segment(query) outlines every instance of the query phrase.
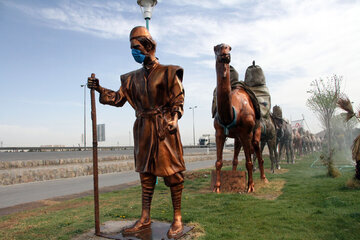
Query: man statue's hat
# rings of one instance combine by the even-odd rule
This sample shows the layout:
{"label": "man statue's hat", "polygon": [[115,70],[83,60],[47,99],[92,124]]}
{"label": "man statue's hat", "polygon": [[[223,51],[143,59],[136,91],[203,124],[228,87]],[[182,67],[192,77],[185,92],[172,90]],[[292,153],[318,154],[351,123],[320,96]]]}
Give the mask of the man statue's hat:
{"label": "man statue's hat", "polygon": [[135,27],[131,30],[129,38],[130,38],[130,42],[133,38],[144,37],[149,39],[153,39],[152,38],[149,32],[146,27],[140,26],[136,26],[138,27]]}

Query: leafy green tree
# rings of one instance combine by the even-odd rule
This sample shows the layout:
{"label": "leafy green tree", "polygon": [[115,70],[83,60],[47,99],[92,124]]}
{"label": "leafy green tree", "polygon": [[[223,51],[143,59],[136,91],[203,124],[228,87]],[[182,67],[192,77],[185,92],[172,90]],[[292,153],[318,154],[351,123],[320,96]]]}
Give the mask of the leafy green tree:
{"label": "leafy green tree", "polygon": [[313,80],[311,84],[311,89],[307,92],[311,95],[307,100],[306,104],[316,115],[320,122],[324,128],[326,133],[327,147],[327,151],[323,157],[324,161],[328,168],[328,172],[330,176],[335,176],[339,173],[334,169],[333,162],[333,151],[334,151],[332,139],[332,121],[331,121],[334,116],[337,105],[338,99],[341,93],[341,88],[342,76],[333,75],[325,81],[322,78]]}

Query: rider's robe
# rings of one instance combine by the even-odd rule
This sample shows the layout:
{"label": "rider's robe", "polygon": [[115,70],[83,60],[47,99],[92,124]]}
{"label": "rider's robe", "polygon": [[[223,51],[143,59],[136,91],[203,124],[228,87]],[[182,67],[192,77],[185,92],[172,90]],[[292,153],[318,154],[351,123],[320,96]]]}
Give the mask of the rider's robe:
{"label": "rider's robe", "polygon": [[136,120],[133,127],[134,141],[134,154],[136,171],[142,173],[150,173],[154,175],[163,177],[172,175],[185,170],[185,166],[183,158],[183,149],[178,128],[175,132],[169,132],[168,127],[168,123],[174,114],[178,114],[179,120],[183,114],[184,92],[182,84],[183,71],[182,67],[170,65],[162,65],[156,62],[152,67],[148,69],[144,67],[121,76],[121,86],[118,92],[103,88],[100,89],[100,102],[106,104],[118,107],[122,106],[127,102],[132,106],[136,114]]}

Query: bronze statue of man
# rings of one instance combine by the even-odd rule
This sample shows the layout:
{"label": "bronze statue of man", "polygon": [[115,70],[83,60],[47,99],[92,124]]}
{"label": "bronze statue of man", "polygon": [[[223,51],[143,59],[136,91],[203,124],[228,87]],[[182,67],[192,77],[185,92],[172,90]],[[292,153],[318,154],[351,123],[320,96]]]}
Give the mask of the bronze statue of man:
{"label": "bronze statue of man", "polygon": [[94,89],[100,93],[100,103],[120,107],[127,102],[133,107],[136,113],[136,120],[133,127],[134,141],[134,154],[136,171],[139,172],[142,188],[142,210],[140,219],[132,226],[124,230],[125,233],[133,233],[150,227],[151,223],[150,212],[151,203],[157,176],[163,177],[166,185],[170,187],[174,213],[173,221],[168,232],[169,237],[173,237],[182,232],[183,228],[181,213],[181,198],[184,180],[182,172],[186,169],[183,158],[183,150],[177,122],[183,114],[184,90],[182,85],[183,71],[182,67],[171,65],[160,65],[155,55],[157,45],[145,27],[138,26],[132,29],[130,35],[130,40],[133,57],[138,63],[142,63],[143,67],[137,70],[121,75],[121,87],[117,92],[101,87],[98,79],[88,79],[88,87]]}

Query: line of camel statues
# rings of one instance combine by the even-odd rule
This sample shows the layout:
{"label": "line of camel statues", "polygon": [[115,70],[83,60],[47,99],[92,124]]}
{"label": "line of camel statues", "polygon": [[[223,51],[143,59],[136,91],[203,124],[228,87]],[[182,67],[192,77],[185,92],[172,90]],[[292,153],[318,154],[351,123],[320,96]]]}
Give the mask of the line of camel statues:
{"label": "line of camel statues", "polygon": [[262,153],[266,144],[268,146],[271,163],[271,170],[280,169],[279,162],[285,149],[287,163],[294,163],[296,155],[301,156],[321,149],[321,139],[317,137],[313,134],[301,128],[292,129],[291,124],[282,117],[282,109],[278,106],[274,106],[271,113],[271,99],[262,69],[253,60],[253,64],[247,68],[244,81],[238,81],[238,74],[234,68],[230,65],[231,57],[230,53],[231,47],[227,44],[222,43],[214,47],[216,66],[217,85],[214,94],[212,110],[212,115],[214,119],[214,123],[216,143],[217,159],[215,164],[216,170],[216,180],[214,185],[213,192],[219,193],[221,184],[220,172],[223,165],[223,150],[226,138],[234,138],[234,154],[232,164],[232,170],[236,171],[238,163],[238,156],[242,147],[245,155],[245,162],[248,178],[247,192],[252,192],[255,190],[253,178],[253,172],[256,168],[255,161],[257,161],[259,166],[260,178],[263,182],[268,183],[264,170],[264,161],[262,157]]}

